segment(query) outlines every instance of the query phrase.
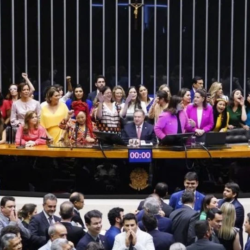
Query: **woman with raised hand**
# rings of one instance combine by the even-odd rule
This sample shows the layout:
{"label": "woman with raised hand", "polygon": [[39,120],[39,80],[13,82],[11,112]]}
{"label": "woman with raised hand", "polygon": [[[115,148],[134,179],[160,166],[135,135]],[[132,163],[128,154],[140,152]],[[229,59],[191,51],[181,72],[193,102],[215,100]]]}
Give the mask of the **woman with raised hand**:
{"label": "woman with raised hand", "polygon": [[187,106],[186,113],[189,119],[195,122],[196,126],[191,129],[189,127],[188,130],[190,132],[195,132],[196,136],[201,136],[205,133],[211,131],[214,125],[214,123],[213,110],[211,105],[207,104],[206,95],[206,91],[202,89],[197,89],[194,98],[193,103]]}
{"label": "woman with raised hand", "polygon": [[148,116],[150,119],[154,119],[155,123],[158,121],[159,116],[163,111],[163,110],[167,109],[168,105],[169,105],[169,101],[167,92],[163,91],[158,91],[156,94],[156,98],[155,98],[153,103],[149,111]]}
{"label": "woman with raised hand", "polygon": [[24,125],[20,125],[17,130],[15,142],[17,146],[18,146],[22,145],[26,147],[30,147],[40,145],[44,145],[46,144],[46,140],[40,138],[42,137],[46,137],[46,131],[39,123],[38,117],[35,111],[28,111],[25,116],[24,121]]}
{"label": "woman with raised hand", "polygon": [[40,103],[30,97],[30,87],[28,83],[20,83],[18,87],[18,92],[20,96],[20,99],[19,99],[12,104],[11,114],[10,121],[12,126],[17,126],[22,125],[24,124],[24,120],[25,114],[29,111],[33,111],[37,114],[38,118],[39,119],[41,111]]}
{"label": "woman with raised hand", "polygon": [[121,111],[121,117],[133,117],[133,115],[136,109],[142,109],[147,116],[147,110],[145,102],[143,102],[139,100],[137,92],[135,87],[133,86],[131,86],[128,91],[128,94],[126,99],[125,104]]}
{"label": "woman with raised hand", "polygon": [[241,91],[237,89],[236,89],[231,93],[227,109],[227,111],[229,114],[229,123],[228,128],[230,129],[239,128],[243,128],[247,130],[249,130],[249,128],[246,124],[245,126],[245,122],[247,119],[246,109],[244,103],[245,101]]}
{"label": "woman with raised hand", "polygon": [[59,101],[60,97],[60,95],[56,88],[52,87],[47,91],[46,96],[46,102],[47,102],[43,107],[42,106],[40,123],[46,130],[47,137],[55,143],[57,143],[61,138],[63,131],[60,129],[59,124],[62,120],[68,117],[68,109],[65,103]]}
{"label": "woman with raised hand", "polygon": [[224,99],[217,99],[214,104],[213,109],[214,121],[214,125],[212,130],[216,132],[226,132],[228,127],[229,119],[229,114],[227,111],[227,101]]}
{"label": "woman with raised hand", "polygon": [[[95,142],[91,120],[89,113],[88,105],[85,103],[81,101],[74,101],[71,106],[73,110],[69,112],[68,118],[61,121],[59,125],[60,128],[66,131],[67,137],[70,142],[76,142],[76,141],[81,144],[90,143],[91,143]],[[64,140],[65,136],[64,133],[61,137],[61,140]],[[69,117],[74,114],[75,118],[75,120]]]}

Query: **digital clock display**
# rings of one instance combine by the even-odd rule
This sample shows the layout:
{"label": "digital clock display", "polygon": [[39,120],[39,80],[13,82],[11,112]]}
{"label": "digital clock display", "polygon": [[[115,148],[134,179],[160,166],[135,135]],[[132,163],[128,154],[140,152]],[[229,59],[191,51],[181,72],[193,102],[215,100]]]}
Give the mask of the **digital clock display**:
{"label": "digital clock display", "polygon": [[128,152],[129,163],[150,163],[152,160],[152,149],[129,149]]}

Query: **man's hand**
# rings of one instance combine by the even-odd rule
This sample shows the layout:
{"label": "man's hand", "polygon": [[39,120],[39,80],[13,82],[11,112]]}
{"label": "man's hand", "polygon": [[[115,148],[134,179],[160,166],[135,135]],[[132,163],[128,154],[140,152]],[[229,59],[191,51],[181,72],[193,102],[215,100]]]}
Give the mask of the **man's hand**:
{"label": "man's hand", "polygon": [[132,244],[134,247],[137,241],[137,237],[134,231],[131,230],[132,240]]}
{"label": "man's hand", "polygon": [[132,238],[131,233],[131,231],[127,231],[125,241],[126,248],[127,246],[129,248]]}
{"label": "man's hand", "polygon": [[165,217],[165,214],[163,210],[159,210],[159,214],[161,217]]}
{"label": "man's hand", "polygon": [[15,212],[15,210],[12,210],[9,217],[10,221],[12,221],[17,222],[18,220],[17,216]]}

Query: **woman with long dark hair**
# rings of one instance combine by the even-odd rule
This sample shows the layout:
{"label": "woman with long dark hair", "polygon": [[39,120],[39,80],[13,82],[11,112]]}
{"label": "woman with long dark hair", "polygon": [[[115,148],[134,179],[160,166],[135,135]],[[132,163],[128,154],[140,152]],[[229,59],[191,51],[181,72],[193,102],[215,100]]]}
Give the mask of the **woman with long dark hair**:
{"label": "woman with long dark hair", "polygon": [[208,210],[209,210],[213,208],[218,208],[218,199],[212,194],[207,194],[204,198],[202,203],[202,207],[200,215],[200,220],[206,220],[207,218],[207,214]]}
{"label": "woman with long dark hair", "polygon": [[180,96],[182,99],[182,103],[184,111],[186,111],[187,106],[191,103],[191,94],[190,90],[186,88],[183,88],[179,91],[178,96]]}
{"label": "woman with long dark hair", "polygon": [[137,88],[138,97],[140,101],[145,103],[147,108],[147,110],[148,112],[150,108],[153,103],[153,98],[149,97],[148,90],[144,85],[139,85]]}
{"label": "woman with long dark hair", "polygon": [[226,109],[227,103],[225,99],[217,99],[214,103],[213,109],[214,123],[212,130],[216,132],[226,132],[227,130],[228,125],[229,121],[229,114]]}
{"label": "woman with long dark hair", "polygon": [[154,130],[156,135],[159,139],[163,139],[166,135],[172,134],[183,133],[189,128],[190,129],[195,126],[195,123],[191,120],[189,121],[184,111],[183,110],[181,97],[175,95],[171,97],[168,107],[161,113],[157,122],[155,125]]}

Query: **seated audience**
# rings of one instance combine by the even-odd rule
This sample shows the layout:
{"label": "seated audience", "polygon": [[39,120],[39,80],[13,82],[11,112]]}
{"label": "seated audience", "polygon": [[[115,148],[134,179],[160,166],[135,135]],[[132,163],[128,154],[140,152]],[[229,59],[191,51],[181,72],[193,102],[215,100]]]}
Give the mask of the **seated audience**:
{"label": "seated audience", "polygon": [[120,109],[116,109],[120,107],[117,107],[115,102],[112,102],[112,93],[111,89],[107,86],[104,86],[100,91],[97,96],[98,100],[99,101],[96,115],[97,117],[97,129],[102,132],[120,133],[121,131],[120,113]]}
{"label": "seated audience", "polygon": [[87,232],[78,243],[76,247],[77,250],[85,250],[87,246],[90,242],[97,242],[104,247],[105,243],[104,242],[104,236],[100,234],[102,227],[102,214],[100,211],[96,210],[92,210],[88,212],[87,212],[84,217],[85,220],[85,224],[88,230]]}
{"label": "seated audience", "polygon": [[218,82],[213,82],[208,91],[208,94],[210,94],[210,104],[213,106],[215,103],[217,99],[224,99],[226,103],[227,99],[227,98],[224,97],[226,96],[223,96],[222,84]]}
{"label": "seated audience", "polygon": [[112,250],[114,244],[115,236],[121,233],[122,223],[124,213],[124,209],[117,207],[114,208],[112,208],[108,213],[108,219],[111,226],[106,232],[105,235],[105,250]]}
{"label": "seated audience", "polygon": [[22,250],[22,239],[15,234],[11,233],[7,233],[9,234],[5,234],[1,239],[1,246],[3,250]]}
{"label": "seated audience", "polygon": [[218,233],[222,225],[223,218],[222,211],[217,208],[213,208],[207,211],[207,220],[210,226],[211,230],[211,235],[210,240],[215,243],[220,243],[219,239],[218,238]]}
{"label": "seated audience", "polygon": [[[154,190],[154,194],[158,196],[160,199],[161,205],[161,209],[164,214],[165,217],[169,217],[170,214],[173,210],[174,209],[162,200],[167,196],[168,192],[168,186],[167,184],[163,182],[158,182],[160,183],[157,183]],[[139,211],[143,209],[145,200],[143,201],[141,201],[137,209]]]}
{"label": "seated audience", "polygon": [[171,245],[169,249],[170,250],[186,250],[186,247],[181,243],[175,243]]}
{"label": "seated audience", "polygon": [[218,99],[214,102],[213,111],[214,121],[214,125],[212,130],[216,132],[226,132],[228,127],[229,119],[229,114],[226,109],[227,103],[224,99]]}
{"label": "seated audience", "polygon": [[227,250],[227,248],[224,248],[223,245],[216,243],[212,242],[209,240],[211,236],[211,229],[209,224],[206,220],[204,221],[197,221],[195,224],[195,235],[196,235],[198,240],[194,243],[186,248],[188,249],[186,250],[212,250],[210,249],[217,250]]}
{"label": "seated audience", "polygon": [[128,249],[131,247],[136,249],[153,250],[155,249],[152,236],[142,231],[138,228],[137,221],[135,215],[131,213],[127,213],[123,218],[123,226],[124,232],[121,233],[116,236],[115,239],[114,245],[112,250],[115,250]]}
{"label": "seated audience", "polygon": [[154,144],[156,144],[156,139],[153,125],[152,125],[145,121],[145,114],[143,110],[136,110],[134,113],[134,121],[125,125],[123,130],[122,131],[122,139],[127,143],[128,143],[130,139],[137,139],[146,141],[147,143],[151,142]]}
{"label": "seated audience", "polygon": [[21,83],[18,87],[18,92],[20,96],[20,99],[19,99],[12,104],[10,121],[12,126],[16,126],[23,125],[25,116],[28,111],[34,111],[37,115],[39,119],[40,117],[41,109],[40,104],[39,102],[35,100],[30,97],[30,86],[26,83]]}
{"label": "seated audience", "polygon": [[155,245],[155,250],[169,250],[170,246],[174,243],[174,239],[173,235],[166,232],[161,232],[158,228],[157,224],[157,220],[154,215],[146,213],[143,215],[142,222],[143,224],[147,233],[151,235],[153,237],[154,247]]}
{"label": "seated audience", "polygon": [[72,222],[77,223],[74,225],[81,225],[84,230],[85,228],[83,221],[79,212],[79,210],[83,209],[84,205],[84,196],[83,194],[78,192],[75,192],[71,194],[69,199],[72,204],[73,204],[74,208],[74,215],[72,219]]}
{"label": "seated audience", "polygon": [[16,207],[15,198],[11,196],[6,196],[2,198],[0,203],[1,207],[0,218],[0,234],[3,229],[9,225],[12,226],[16,226],[20,229],[21,233],[25,238],[29,239],[30,235],[30,233],[28,229],[24,227],[20,219],[18,219],[15,209]]}
{"label": "seated audience", "polygon": [[57,239],[52,242],[50,250],[75,250],[75,249],[72,242],[71,242],[66,239],[62,238],[59,238]]}
{"label": "seated audience", "polygon": [[46,144],[46,140],[42,139],[41,137],[45,138],[46,136],[46,131],[40,124],[39,126],[39,121],[37,115],[34,111],[28,111],[25,116],[24,119],[24,125],[20,125],[18,128],[16,135],[15,141],[16,145],[22,145],[26,147],[30,147],[40,145],[44,145]]}
{"label": "seated audience", "polygon": [[146,104],[147,112],[148,112],[153,102],[153,98],[149,97],[148,90],[144,85],[139,85],[137,88],[138,97],[140,101],[145,103]]}
{"label": "seated audience", "polygon": [[227,250],[240,250],[242,249],[240,243],[239,233],[239,229],[234,227],[236,218],[236,214],[234,206],[230,203],[226,202],[221,207],[221,209],[223,217],[222,225],[218,232],[218,238],[220,242],[225,248]]}
{"label": "seated audience", "polygon": [[185,112],[187,107],[191,102],[191,95],[190,90],[186,88],[183,88],[179,90],[178,96],[182,98],[182,103],[183,109]]}
{"label": "seated audience", "polygon": [[248,130],[249,128],[246,124],[245,126],[245,122],[247,119],[246,111],[244,103],[244,98],[242,95],[241,91],[237,89],[235,89],[231,94],[230,96],[228,105],[227,110],[229,114],[229,123],[228,128],[230,129],[239,128],[243,128]]}
{"label": "seated audience", "polygon": [[95,83],[95,87],[96,85],[97,90],[93,91],[94,92],[89,93],[87,99],[93,102],[94,102],[94,100],[99,92],[106,84],[106,80],[104,76],[100,75],[99,74],[96,78]]}
{"label": "seated audience", "polygon": [[194,210],[200,212],[202,207],[202,203],[204,198],[204,195],[200,193],[196,190],[199,184],[198,177],[197,173],[193,172],[189,172],[185,175],[184,180],[184,184],[185,190],[180,191],[175,193],[171,195],[170,199],[169,204],[174,209],[181,208],[183,204],[181,198],[184,191],[190,191],[194,192],[195,196]]}
{"label": "seated audience", "polygon": [[[139,218],[144,218],[142,217],[146,214],[152,214],[156,218],[158,226],[158,230],[164,232],[171,233],[172,222],[169,218],[163,217],[162,217],[161,213],[161,209],[160,205],[161,205],[159,197],[155,196],[157,195],[152,195],[154,196],[148,197],[145,201],[144,206],[144,210],[141,210],[137,216],[137,220]],[[138,221],[138,227],[143,231],[145,231],[145,227],[142,221]]]}
{"label": "seated audience", "polygon": [[135,87],[133,86],[131,86],[128,91],[128,93],[124,106],[121,111],[121,117],[132,117],[136,109],[142,109],[146,116],[147,112],[146,103],[139,100],[138,94]]}
{"label": "seated audience", "polygon": [[[64,119],[60,122],[59,127],[64,130],[66,131],[66,136],[68,140],[72,143],[72,142],[76,142],[82,144],[91,143],[95,142],[92,125],[91,120],[88,109],[87,104],[81,101],[73,101],[72,106],[73,110],[69,112],[67,119]],[[62,133],[60,140],[60,141],[64,140],[65,136],[65,133]],[[70,117],[73,113],[73,111],[76,118],[77,119],[70,119]]]}
{"label": "seated audience", "polygon": [[196,124],[193,128],[189,129],[188,127],[187,131],[192,132],[196,132],[194,133],[198,136],[202,136],[205,132],[207,132],[211,131],[214,125],[213,111],[212,106],[207,104],[206,98],[206,94],[205,90],[201,89],[199,89],[195,92],[193,104],[188,105],[186,111],[188,118],[193,120]]}
{"label": "seated audience", "polygon": [[168,108],[161,113],[157,122],[154,128],[156,135],[159,139],[163,139],[166,135],[172,134],[183,133],[189,128],[190,131],[194,126],[195,128],[195,124],[192,120],[188,120],[188,118],[186,114],[183,110],[181,102],[182,102],[181,98],[177,96],[173,95],[175,96],[172,96],[169,103]]}
{"label": "seated audience", "polygon": [[183,244],[186,246],[192,244],[195,240],[195,234],[194,227],[195,223],[199,218],[199,214],[197,211],[193,210],[195,199],[193,191],[184,191],[182,195],[182,201],[183,205],[182,207],[175,210],[170,214],[170,218],[172,221],[172,230],[175,241]]}
{"label": "seated audience", "polygon": [[119,85],[115,86],[112,90],[112,99],[115,103],[116,105],[120,105],[120,110],[121,108],[124,104],[126,97],[124,89]]}
{"label": "seated audience", "polygon": [[4,144],[6,141],[6,132],[4,120],[2,119],[2,115],[0,110],[0,144]]}
{"label": "seated audience", "polygon": [[67,118],[68,114],[68,109],[66,105],[62,102],[59,102],[60,96],[59,92],[53,87],[52,87],[47,91],[46,95],[46,99],[47,103],[42,107],[41,114],[41,118],[40,122],[41,124],[46,130],[47,137],[52,140],[55,144],[56,143],[60,140],[63,130],[60,129],[59,124],[64,118]]}
{"label": "seated audience", "polygon": [[31,204],[32,203],[28,204],[25,204],[18,212],[18,216],[22,221],[22,225],[23,223],[24,227],[28,229],[29,228],[29,224],[32,217],[37,214],[37,205],[35,204]]}
{"label": "seated audience", "polygon": [[81,238],[85,235],[85,233],[82,227],[74,226],[71,223],[74,213],[74,208],[73,204],[69,201],[65,201],[60,205],[60,209],[61,223],[62,224],[64,225],[67,231],[67,239],[72,242],[76,246]]}
{"label": "seated audience", "polygon": [[169,104],[169,100],[167,92],[163,91],[158,91],[156,94],[156,98],[155,98],[153,103],[149,110],[148,116],[150,119],[154,119],[154,123],[156,123],[158,120],[159,116],[163,111],[163,110],[167,109],[167,108]]}
{"label": "seated audience", "polygon": [[206,220],[207,218],[207,214],[208,210],[212,209],[213,208],[218,208],[218,201],[216,197],[212,194],[207,194],[209,195],[205,195],[205,196],[202,203],[202,207],[200,215],[200,220]]}
{"label": "seated audience", "polygon": [[249,239],[250,231],[250,213],[248,213],[245,220],[244,227],[245,227],[245,231],[248,235],[248,239],[245,245],[245,250],[250,250],[250,237]]}
{"label": "seated audience", "polygon": [[77,85],[74,89],[72,97],[66,101],[66,104],[69,110],[70,110],[74,109],[72,107],[72,103],[75,101],[82,101],[82,102],[87,104],[88,105],[88,109],[89,113],[92,107],[92,101],[89,100],[85,98],[84,93],[83,87],[81,85]]}
{"label": "seated audience", "polygon": [[223,199],[218,202],[220,208],[224,202],[229,202],[233,205],[234,205],[236,213],[236,218],[234,226],[239,229],[239,233],[241,245],[243,248],[243,231],[242,227],[244,222],[244,209],[243,205],[239,202],[238,197],[240,190],[240,188],[238,184],[233,182],[230,182],[225,184],[223,195]]}
{"label": "seated audience", "polygon": [[203,87],[204,82],[203,79],[199,76],[195,76],[192,80],[192,87],[190,92],[191,94],[191,101],[192,103],[195,97],[195,94],[198,89],[202,89]]}
{"label": "seated audience", "polygon": [[9,102],[7,101],[9,100],[4,100],[4,97],[2,93],[0,91],[0,116],[2,117],[4,126],[5,127],[10,123],[10,119],[11,107]]}
{"label": "seated audience", "polygon": [[60,223],[56,223],[52,225],[51,225],[48,230],[48,234],[49,238],[48,242],[43,246],[38,249],[40,250],[50,250],[53,241],[59,238],[67,239],[67,230],[65,226]]}
{"label": "seated audience", "polygon": [[54,214],[56,210],[57,201],[57,197],[55,195],[51,194],[46,194],[43,199],[43,211],[32,217],[30,222],[29,224],[29,228],[31,236],[30,241],[32,250],[36,250],[38,249],[47,243],[47,234],[49,226],[55,223],[60,221],[60,218],[54,215]]}

